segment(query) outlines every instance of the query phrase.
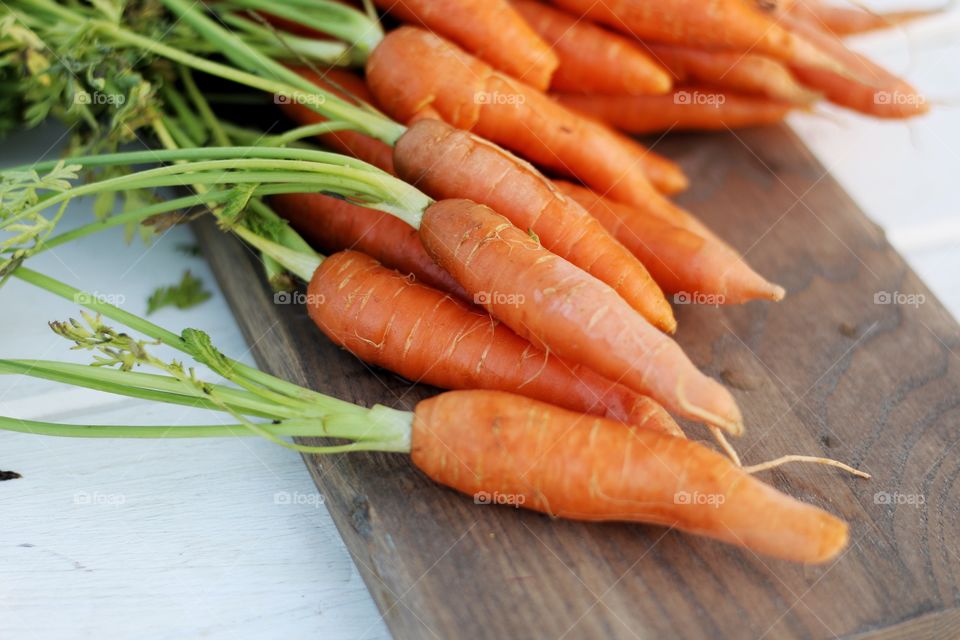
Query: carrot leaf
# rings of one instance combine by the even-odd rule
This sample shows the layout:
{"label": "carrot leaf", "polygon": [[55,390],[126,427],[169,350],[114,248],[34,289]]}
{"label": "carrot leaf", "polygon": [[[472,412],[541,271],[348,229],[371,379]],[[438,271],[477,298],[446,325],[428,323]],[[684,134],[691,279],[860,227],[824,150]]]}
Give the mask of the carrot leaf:
{"label": "carrot leaf", "polygon": [[164,307],[172,306],[182,310],[194,307],[206,301],[211,297],[212,293],[205,289],[202,281],[186,270],[178,284],[158,288],[150,296],[147,302],[148,306],[147,313],[149,315]]}

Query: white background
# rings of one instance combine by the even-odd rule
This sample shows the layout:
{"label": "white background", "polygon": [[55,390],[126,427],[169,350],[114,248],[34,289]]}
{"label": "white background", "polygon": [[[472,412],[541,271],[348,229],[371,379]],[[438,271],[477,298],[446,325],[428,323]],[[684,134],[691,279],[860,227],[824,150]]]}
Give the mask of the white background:
{"label": "white background", "polygon": [[[0,638],[36,639],[90,637],[155,639],[206,638],[379,638],[388,634],[299,456],[261,440],[138,442],[62,440],[5,433],[0,436],[0,469],[20,471],[24,478],[0,484]],[[818,108],[819,114],[794,116],[790,123],[866,212],[887,229],[889,238],[955,315],[960,314],[960,227],[956,194],[960,177],[960,12],[910,28],[859,39],[856,46],[926,91],[935,104],[933,115],[908,123],[875,121],[830,108]],[[120,230],[91,238],[35,259],[32,268],[105,295],[122,295],[125,308],[142,315],[147,295],[157,286],[176,282],[187,266],[213,290],[216,284],[203,259],[186,257],[176,246],[195,242],[187,229],[175,229],[154,245],[124,244]],[[189,424],[220,419],[203,413],[78,391],[22,378],[0,378],[0,415],[78,423]],[[0,293],[0,357],[86,360],[48,330],[45,321],[75,316],[78,307],[13,280]],[[208,331],[225,352],[252,363],[244,340],[219,291],[211,300],[188,312],[163,310],[150,319],[175,331],[191,325]],[[56,156],[62,129],[43,128],[4,142],[4,165]],[[78,202],[66,216],[72,225],[90,219],[89,206]]]}

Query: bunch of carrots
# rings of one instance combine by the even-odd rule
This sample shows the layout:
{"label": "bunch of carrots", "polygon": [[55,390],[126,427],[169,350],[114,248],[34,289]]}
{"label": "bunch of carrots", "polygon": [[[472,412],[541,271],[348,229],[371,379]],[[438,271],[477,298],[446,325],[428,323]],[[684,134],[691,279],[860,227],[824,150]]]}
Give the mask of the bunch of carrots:
{"label": "bunch of carrots", "polygon": [[[909,85],[844,47],[838,36],[901,22],[918,15],[879,16],[805,0],[772,3],[747,0],[609,0],[603,3],[569,0],[375,0],[395,28],[385,32],[374,9],[328,0],[224,0],[202,7],[185,0],[145,3],[173,25],[167,30],[79,3],[12,0],[0,24],[12,25],[40,87],[59,61],[78,58],[75,41],[58,39],[65,25],[88,28],[99,52],[132,53],[134,71],[152,88],[162,84],[157,107],[137,114],[136,125],[149,131],[159,151],[76,155],[67,160],[4,172],[2,229],[17,233],[1,248],[0,276],[20,278],[64,297],[78,293],[22,266],[36,253],[119,224],[141,224],[199,205],[263,255],[268,274],[293,276],[307,283],[309,316],[329,339],[360,358],[416,381],[456,390],[420,404],[412,415],[379,407],[364,410],[237,365],[189,330],[178,336],[95,300],[86,306],[189,354],[241,389],[215,387],[147,356],[143,345],[102,325],[98,318],[54,326],[79,346],[99,350],[122,370],[108,380],[58,364],[0,360],[0,369],[169,402],[194,402],[243,418],[229,428],[76,427],[0,421],[2,427],[59,435],[114,437],[261,435],[295,449],[283,437],[327,436],[352,442],[308,450],[317,453],[375,450],[406,452],[427,476],[459,490],[523,494],[526,506],[556,516],[592,520],[625,520],[670,525],[790,560],[820,563],[836,556],[847,542],[844,522],[784,496],[750,475],[787,461],[836,462],[796,455],[745,468],[725,436],[744,433],[742,414],[729,390],[698,370],[670,336],[677,326],[667,295],[697,291],[725,304],[781,299],[786,291],[754,271],[722,237],[669,199],[690,183],[678,165],[644,147],[627,134],[767,125],[822,98],[883,118],[923,114],[927,102]],[[203,74],[270,95],[299,126],[285,132],[261,132],[227,122],[197,87],[193,74]],[[173,186],[190,188],[191,195],[133,207],[64,235],[52,235],[67,202],[76,197],[131,193]],[[688,439],[672,416],[706,424],[726,456]],[[672,496],[685,491],[724,495],[721,505],[678,505]],[[175,382],[134,376],[134,365],[160,366]],[[154,169],[124,171],[145,162],[161,163]]]}

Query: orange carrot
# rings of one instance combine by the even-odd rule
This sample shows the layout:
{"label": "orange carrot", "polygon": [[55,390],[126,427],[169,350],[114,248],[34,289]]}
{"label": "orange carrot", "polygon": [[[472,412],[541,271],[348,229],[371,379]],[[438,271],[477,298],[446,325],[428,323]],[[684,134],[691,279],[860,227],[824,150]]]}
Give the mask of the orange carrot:
{"label": "orange carrot", "polygon": [[806,22],[787,14],[780,17],[780,21],[794,31],[803,35],[812,42],[842,61],[850,68],[858,71],[857,76],[867,78],[865,83],[829,71],[798,66],[793,71],[802,82],[823,93],[831,102],[872,116],[884,118],[906,118],[926,114],[930,109],[924,96],[908,83],[861,55],[847,48],[840,39]]}
{"label": "orange carrot", "polygon": [[602,192],[627,202],[639,203],[651,198],[656,192],[642,168],[645,153],[638,145],[597,122],[582,117],[557,104],[543,93],[494,71],[486,64],[433,34],[410,27],[403,27],[388,34],[369,58],[367,65],[367,84],[382,107],[398,121],[408,122],[425,107],[431,107],[447,122],[458,128],[472,131],[489,140],[513,150],[537,164],[568,175],[572,174]]}
{"label": "orange carrot", "polygon": [[667,3],[660,0],[606,0],[602,2],[591,0],[552,0],[558,5],[579,16],[583,16],[644,40],[711,49],[726,49],[743,53],[752,51],[790,62],[841,72],[845,71],[843,65],[803,38],[782,28],[772,19],[744,0],[673,0]]}
{"label": "orange carrot", "polygon": [[819,564],[836,557],[849,541],[847,524],[822,510],[789,497],[735,467],[727,458],[697,443],[638,429],[625,429],[623,425],[600,418],[588,418],[556,407],[491,391],[449,392],[420,402],[416,408],[411,443],[412,462],[433,480],[469,495],[505,496],[520,506],[557,517],[591,521],[629,521],[659,524],[706,536],[786,560]]}
{"label": "orange carrot", "polygon": [[625,138],[624,141],[627,146],[634,149],[635,154],[639,156],[639,162],[645,174],[656,190],[665,195],[673,195],[686,190],[689,186],[689,181],[682,169],[678,164],[668,158],[654,152],[630,138]]}
{"label": "orange carrot", "polygon": [[613,289],[549,251],[487,207],[465,200],[442,200],[427,207],[421,223],[421,239],[428,253],[469,292],[490,292],[482,301],[486,310],[533,343],[653,398],[678,416],[705,422],[738,435],[743,429],[741,413],[729,392],[721,384],[699,372],[676,343],[645,321]]}
{"label": "orange carrot", "polygon": [[495,68],[541,90],[550,86],[550,79],[558,64],[556,54],[511,6],[507,0],[375,0],[377,5],[403,20],[426,28],[456,43]]}
{"label": "orange carrot", "polygon": [[[389,173],[393,173],[392,150],[390,146],[379,140],[355,131],[343,130],[317,136],[325,145],[336,152],[352,156],[374,165]],[[341,97],[353,97],[372,104],[372,97],[363,79],[350,72],[337,69],[325,69],[322,77],[310,69],[300,68],[299,73],[319,86]],[[280,103],[281,108],[288,117],[302,125],[313,124],[328,120],[306,106],[298,103],[288,101]]]}
{"label": "orange carrot", "polygon": [[348,249],[355,249],[373,257],[388,267],[404,274],[412,274],[421,282],[466,301],[472,300],[453,278],[434,263],[424,250],[416,230],[394,216],[380,211],[352,204],[342,199],[317,193],[285,194],[273,196],[271,202],[278,213],[282,216],[315,247],[328,254]]}
{"label": "orange carrot", "polygon": [[544,247],[613,287],[617,293],[655,325],[670,333],[677,327],[670,307],[656,283],[639,261],[576,203],[560,195],[547,180],[529,165],[469,133],[431,119],[423,119],[415,123],[396,143],[394,164],[399,177],[437,199],[466,198],[485,204],[509,219],[520,229],[533,231]]}
{"label": "orange carrot", "polygon": [[385,368],[411,380],[444,388],[463,389],[491,389],[509,391],[577,411],[599,415],[640,427],[682,436],[680,428],[659,404],[600,376],[583,366],[571,364],[537,348],[482,311],[469,307],[434,289],[413,282],[361,252],[345,251],[326,258],[310,281],[307,300],[308,312],[315,323],[331,340],[368,363]]}
{"label": "orange carrot", "polygon": [[633,41],[587,21],[579,20],[569,14],[533,0],[512,0],[512,5],[536,31],[551,45],[560,62],[550,84],[551,90],[571,93],[648,94],[661,94],[670,90],[673,78],[647,52],[635,45]]}
{"label": "orange carrot", "polygon": [[768,125],[782,121],[791,109],[792,105],[763,98],[737,95],[726,92],[692,87],[680,87],[671,95],[653,96],[626,96],[559,94],[554,97],[563,104],[630,134],[645,134],[675,130],[721,130]]}
{"label": "orange carrot", "polygon": [[914,20],[942,13],[943,9],[913,10],[879,13],[868,11],[860,7],[845,7],[828,4],[818,0],[799,0],[790,4],[789,11],[796,17],[818,26],[838,36],[845,36],[889,28]]}
{"label": "orange carrot", "polygon": [[737,253],[724,244],[672,225],[654,216],[646,215],[634,208],[605,199],[583,187],[558,180],[555,185],[566,195],[577,201],[642,261],[663,289],[671,294],[682,294],[692,302],[702,301],[717,304],[737,304],[756,299],[782,300],[784,293],[782,288],[772,284],[753,271]]}
{"label": "orange carrot", "polygon": [[802,105],[811,104],[820,98],[820,94],[805,87],[796,80],[786,65],[779,61],[759,54],[701,50],[695,48],[651,43],[646,45],[657,60],[668,68],[680,84],[703,84],[740,93],[764,96],[774,100]]}

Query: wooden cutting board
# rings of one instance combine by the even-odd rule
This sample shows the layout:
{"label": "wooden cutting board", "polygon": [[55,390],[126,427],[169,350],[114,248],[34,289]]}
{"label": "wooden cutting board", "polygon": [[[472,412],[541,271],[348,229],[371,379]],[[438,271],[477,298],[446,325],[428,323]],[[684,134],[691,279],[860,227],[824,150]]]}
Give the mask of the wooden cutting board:
{"label": "wooden cutting board", "polygon": [[[847,461],[874,474],[869,482],[822,467],[793,465],[763,475],[779,489],[837,514],[851,523],[853,543],[837,561],[809,568],[764,558],[719,543],[651,526],[564,522],[505,506],[486,506],[429,482],[401,455],[355,455],[305,460],[390,630],[398,638],[861,638],[960,638],[960,334],[957,323],[799,141],[785,127],[725,134],[669,138],[656,148],[683,163],[695,186],[679,199],[740,250],[758,271],[787,287],[788,297],[780,304],[753,303],[733,308],[677,306],[680,342],[697,365],[729,385],[744,411],[748,433],[736,444],[748,464],[790,453],[824,455]],[[435,391],[370,368],[334,346],[312,325],[301,306],[276,304],[250,251],[208,226],[199,226],[202,243],[261,367],[280,376],[354,402],[408,408]]]}

